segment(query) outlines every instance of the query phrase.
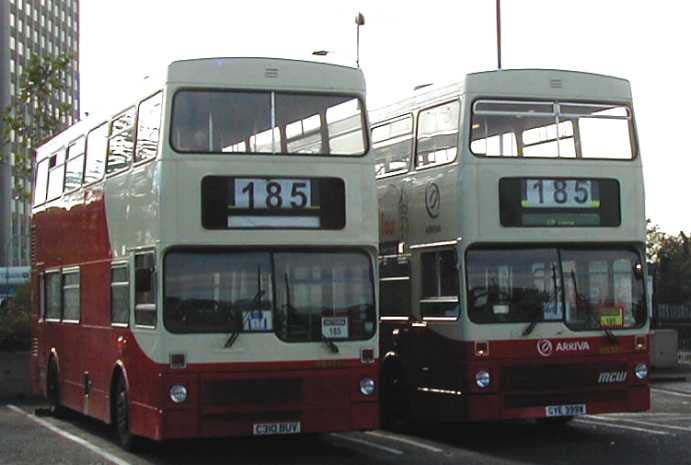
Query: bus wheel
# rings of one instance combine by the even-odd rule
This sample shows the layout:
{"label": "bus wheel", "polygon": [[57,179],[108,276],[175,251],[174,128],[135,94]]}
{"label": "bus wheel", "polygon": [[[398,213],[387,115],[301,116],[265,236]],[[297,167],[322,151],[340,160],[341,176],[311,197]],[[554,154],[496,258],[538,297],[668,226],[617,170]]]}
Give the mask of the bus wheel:
{"label": "bus wheel", "polygon": [[49,411],[52,416],[58,418],[63,417],[64,409],[60,402],[60,396],[59,373],[55,362],[51,359],[48,367],[46,381],[46,391]]}
{"label": "bus wheel", "polygon": [[394,431],[400,430],[404,428],[409,418],[408,406],[405,383],[402,377],[390,372],[382,376],[381,403],[380,401],[381,415],[381,422],[382,428]]}
{"label": "bus wheel", "polygon": [[113,410],[114,416],[114,425],[117,438],[119,443],[122,448],[128,451],[134,450],[137,445],[136,436],[131,433],[129,426],[129,407],[127,387],[122,376],[119,375],[114,392],[114,406]]}

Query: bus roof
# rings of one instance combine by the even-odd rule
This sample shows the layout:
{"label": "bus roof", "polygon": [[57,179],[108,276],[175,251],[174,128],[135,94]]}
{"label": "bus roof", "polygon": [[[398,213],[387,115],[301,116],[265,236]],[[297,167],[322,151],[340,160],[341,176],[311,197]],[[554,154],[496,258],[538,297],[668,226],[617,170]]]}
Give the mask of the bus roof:
{"label": "bus roof", "polygon": [[467,74],[464,81],[446,85],[426,87],[416,92],[413,96],[371,111],[371,121],[375,123],[403,113],[443,102],[460,95],[469,94],[488,97],[539,98],[586,100],[631,101],[630,84],[628,80],[616,77],[576,71],[548,69],[509,69],[478,72]]}
{"label": "bus roof", "polygon": [[169,83],[193,85],[216,85],[258,89],[317,90],[364,93],[366,84],[361,69],[338,65],[318,62],[273,58],[237,58],[229,57],[227,58],[209,58],[177,61],[169,64],[167,79]]}

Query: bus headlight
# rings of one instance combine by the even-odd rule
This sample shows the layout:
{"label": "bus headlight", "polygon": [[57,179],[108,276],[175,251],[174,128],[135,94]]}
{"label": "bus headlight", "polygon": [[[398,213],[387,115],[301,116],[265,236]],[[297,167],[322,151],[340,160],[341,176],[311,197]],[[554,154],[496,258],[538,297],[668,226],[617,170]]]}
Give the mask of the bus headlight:
{"label": "bus headlight", "polygon": [[172,385],[169,392],[171,400],[175,403],[182,403],[187,399],[188,393],[187,389],[184,385],[176,384],[177,385]]}
{"label": "bus headlight", "polygon": [[374,394],[375,390],[375,383],[373,379],[369,378],[363,378],[360,382],[360,391],[363,395],[368,396]]}
{"label": "bus headlight", "polygon": [[489,373],[487,371],[481,370],[476,373],[476,378],[475,376],[477,386],[484,389],[485,388],[489,386],[491,382],[491,378]]}
{"label": "bus headlight", "polygon": [[644,363],[639,363],[635,368],[635,373],[636,377],[640,380],[645,380],[648,376],[648,366]]}

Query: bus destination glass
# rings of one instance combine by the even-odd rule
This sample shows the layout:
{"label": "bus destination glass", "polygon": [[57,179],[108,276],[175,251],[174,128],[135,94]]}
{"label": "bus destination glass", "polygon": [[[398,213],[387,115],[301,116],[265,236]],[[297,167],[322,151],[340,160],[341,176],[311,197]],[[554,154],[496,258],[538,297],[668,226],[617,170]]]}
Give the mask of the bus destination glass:
{"label": "bus destination glass", "polygon": [[345,190],[343,180],[335,178],[318,178],[298,177],[294,178],[249,176],[234,177],[224,176],[208,176],[202,180],[202,218],[204,229],[264,229],[271,228],[339,230],[345,226]]}
{"label": "bus destination glass", "polygon": [[536,178],[505,178],[500,180],[500,212],[502,226],[517,227],[611,227],[620,225],[619,185],[617,181],[612,179],[588,179]]}

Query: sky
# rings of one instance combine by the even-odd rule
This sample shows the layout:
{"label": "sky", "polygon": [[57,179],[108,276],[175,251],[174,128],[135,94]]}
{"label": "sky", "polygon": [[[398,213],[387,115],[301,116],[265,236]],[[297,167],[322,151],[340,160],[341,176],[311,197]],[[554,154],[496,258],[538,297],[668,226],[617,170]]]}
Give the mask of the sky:
{"label": "sky", "polygon": [[[263,56],[315,60],[354,66],[356,53],[355,15],[361,11],[367,20],[360,33],[360,63],[367,81],[368,103],[370,110],[409,96],[416,85],[427,83],[442,84],[461,81],[466,73],[497,69],[495,0],[416,1],[294,0],[272,1],[190,0],[81,0],[80,74],[82,112],[116,111],[127,104],[145,76],[162,74],[169,62],[178,59],[219,56]],[[556,68],[598,73],[626,78],[631,82],[641,153],[643,158],[646,195],[646,216],[668,233],[691,230],[691,145],[683,138],[691,130],[684,115],[691,104],[689,88],[691,35],[691,2],[679,0],[502,0],[502,68]],[[314,50],[329,50],[327,57],[311,56]]]}

